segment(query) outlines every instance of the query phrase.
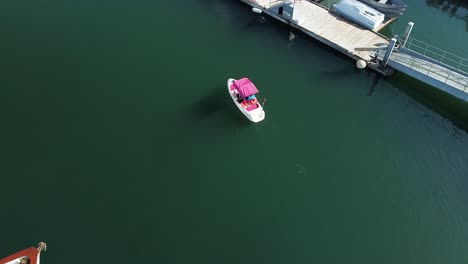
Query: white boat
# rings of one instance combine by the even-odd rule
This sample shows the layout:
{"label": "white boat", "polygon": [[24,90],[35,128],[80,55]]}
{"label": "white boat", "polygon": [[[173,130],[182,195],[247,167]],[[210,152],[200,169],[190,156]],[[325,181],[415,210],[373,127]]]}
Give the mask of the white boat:
{"label": "white boat", "polygon": [[40,264],[40,255],[41,251],[46,249],[46,244],[42,242],[40,242],[37,248],[33,247],[30,247],[20,251],[2,259],[0,259],[0,263],[3,264]]}
{"label": "white boat", "polygon": [[375,9],[368,6],[361,2],[354,0],[343,0],[333,5],[333,11],[351,20],[368,29],[374,30],[378,28],[383,22],[385,18],[385,15]]}
{"label": "white boat", "polygon": [[255,96],[256,93],[258,93],[258,90],[252,82],[247,78],[243,78],[238,80],[231,78],[227,82],[228,91],[231,98],[240,111],[251,121],[256,123],[262,121],[265,117],[265,113],[262,106],[258,101]]}
{"label": "white boat", "polygon": [[399,0],[357,0],[375,9],[384,14],[386,18],[391,18],[396,17],[402,15],[405,10],[406,10],[407,6],[403,1]]}

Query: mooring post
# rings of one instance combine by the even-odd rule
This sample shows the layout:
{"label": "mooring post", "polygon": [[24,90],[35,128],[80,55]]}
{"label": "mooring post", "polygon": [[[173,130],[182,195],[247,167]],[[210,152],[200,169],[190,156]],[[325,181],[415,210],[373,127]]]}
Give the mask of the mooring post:
{"label": "mooring post", "polygon": [[382,61],[380,65],[380,66],[382,69],[385,68],[388,62],[390,56],[394,49],[395,45],[397,41],[397,40],[396,36],[391,39],[388,47],[387,48],[386,53],[383,60]]}
{"label": "mooring post", "polygon": [[294,16],[294,12],[296,1],[297,0],[294,0],[292,3],[292,8],[291,17],[291,21],[294,22],[293,18]]}
{"label": "mooring post", "polygon": [[413,22],[409,22],[403,35],[402,40],[401,46],[403,46],[403,48],[406,44],[411,32],[414,25],[414,23]]}

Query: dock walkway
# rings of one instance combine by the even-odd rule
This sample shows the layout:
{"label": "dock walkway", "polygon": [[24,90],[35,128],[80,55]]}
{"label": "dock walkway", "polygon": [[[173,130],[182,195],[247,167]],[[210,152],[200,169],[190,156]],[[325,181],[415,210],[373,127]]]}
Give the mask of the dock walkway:
{"label": "dock walkway", "polygon": [[[423,82],[427,83],[456,97],[468,102],[468,75],[462,71],[455,69],[443,64],[408,53],[403,50],[398,50],[397,52],[393,52],[389,57],[388,66],[413,77]],[[384,55],[383,50],[377,54],[378,59],[383,59]]]}

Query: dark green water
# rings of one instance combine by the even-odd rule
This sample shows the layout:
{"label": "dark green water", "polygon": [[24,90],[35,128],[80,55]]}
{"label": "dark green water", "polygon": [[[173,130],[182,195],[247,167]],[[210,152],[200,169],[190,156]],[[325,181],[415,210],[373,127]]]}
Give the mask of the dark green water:
{"label": "dark green water", "polygon": [[[0,162],[1,187],[0,256],[5,256],[43,240],[49,245],[41,263],[375,263],[468,263],[468,160],[468,106],[400,74],[387,79],[379,78],[372,72],[354,70],[354,64],[332,50],[300,35],[290,43],[288,28],[270,20],[261,24],[248,7],[234,0],[188,0],[183,2],[141,1],[45,1],[18,0],[0,2],[1,65],[0,114],[2,120]],[[414,37],[468,58],[466,21],[419,1],[407,1],[409,11],[387,30],[386,34],[399,33],[410,20],[415,22]],[[247,123],[226,95],[226,78],[249,76],[261,90],[260,99],[267,97],[265,122],[254,125]]]}

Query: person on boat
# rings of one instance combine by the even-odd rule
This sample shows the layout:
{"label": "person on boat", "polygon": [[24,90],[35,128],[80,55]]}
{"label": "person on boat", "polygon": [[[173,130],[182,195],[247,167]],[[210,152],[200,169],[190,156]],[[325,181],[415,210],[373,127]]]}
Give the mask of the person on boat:
{"label": "person on boat", "polygon": [[251,95],[249,96],[248,96],[246,101],[252,104],[256,103],[256,99],[255,95]]}
{"label": "person on boat", "polygon": [[20,264],[29,264],[30,262],[30,261],[29,257],[23,257],[20,262]]}
{"label": "person on boat", "polygon": [[40,253],[43,249],[45,251],[47,247],[46,243],[42,242],[41,241],[38,245],[37,251],[38,250]]}
{"label": "person on boat", "polygon": [[233,93],[235,96],[238,101],[240,96],[238,91],[234,89],[233,92]]}

